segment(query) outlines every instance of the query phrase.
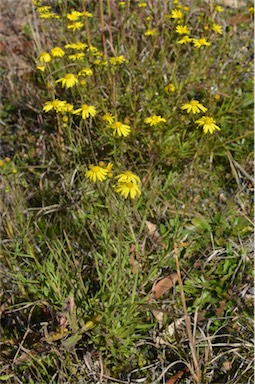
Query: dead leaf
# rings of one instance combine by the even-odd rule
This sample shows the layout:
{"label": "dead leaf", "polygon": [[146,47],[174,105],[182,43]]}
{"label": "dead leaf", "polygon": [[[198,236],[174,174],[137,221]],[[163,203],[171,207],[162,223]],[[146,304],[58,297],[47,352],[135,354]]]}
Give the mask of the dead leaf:
{"label": "dead leaf", "polygon": [[164,317],[164,313],[161,311],[156,310],[152,310],[152,312],[157,321],[158,321],[159,325],[159,329],[161,329],[163,327]]}
{"label": "dead leaf", "polygon": [[152,240],[154,240],[156,242],[160,240],[161,240],[161,236],[157,229],[157,225],[150,222],[151,221],[147,221],[145,222],[150,236]]}
{"label": "dead leaf", "polygon": [[188,373],[188,368],[187,368],[183,369],[183,370],[176,373],[173,377],[168,380],[167,380],[165,384],[175,384],[177,380],[183,376],[187,371]]}
{"label": "dead leaf", "polygon": [[141,269],[141,267],[140,263],[136,260],[135,255],[135,248],[134,244],[131,244],[130,249],[130,256],[129,261],[130,259],[130,264],[132,267],[132,273],[134,274],[138,273]]}
{"label": "dead leaf", "polygon": [[174,286],[177,281],[178,281],[178,277],[177,273],[172,273],[174,274],[171,274],[161,280],[154,286],[152,290],[154,299],[157,299],[165,293]]}
{"label": "dead leaf", "polygon": [[225,361],[223,364],[223,368],[227,371],[231,370],[232,366],[232,363],[229,361]]}
{"label": "dead leaf", "polygon": [[180,318],[176,320],[168,326],[168,332],[170,337],[174,336],[176,329],[178,329],[183,322],[185,321],[185,317],[181,317],[183,318]]}

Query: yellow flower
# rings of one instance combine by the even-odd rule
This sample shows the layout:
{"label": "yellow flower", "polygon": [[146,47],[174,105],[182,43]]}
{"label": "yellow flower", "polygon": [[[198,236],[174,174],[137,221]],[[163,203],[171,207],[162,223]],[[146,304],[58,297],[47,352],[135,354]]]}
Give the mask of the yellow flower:
{"label": "yellow flower", "polygon": [[176,89],[175,85],[171,83],[170,83],[166,85],[163,89],[164,92],[168,94],[169,93],[174,93]]}
{"label": "yellow flower", "polygon": [[45,12],[47,13],[41,13],[39,14],[39,18],[44,19],[48,19],[52,18],[59,19],[60,17],[61,16],[54,14],[56,13],[49,12]]}
{"label": "yellow flower", "polygon": [[81,114],[82,118],[82,119],[86,119],[90,116],[94,117],[96,114],[96,110],[94,106],[86,105],[88,104],[83,104],[80,108],[74,111],[73,114]]}
{"label": "yellow flower", "polygon": [[114,178],[118,179],[118,183],[127,182],[129,182],[136,183],[141,181],[139,177],[131,172],[132,171],[127,171],[123,172],[119,175]]}
{"label": "yellow flower", "polygon": [[117,133],[118,136],[122,136],[127,137],[130,133],[131,130],[129,125],[122,124],[122,123],[117,121],[116,123],[110,124],[110,128],[112,128],[114,130],[113,135],[114,137]]}
{"label": "yellow flower", "polygon": [[12,160],[8,157],[5,158],[6,163],[10,163],[11,161]]}
{"label": "yellow flower", "polygon": [[209,46],[212,44],[209,42],[204,38],[197,39],[193,38],[193,43],[196,48],[200,48],[202,46]]}
{"label": "yellow flower", "polygon": [[45,66],[43,65],[38,65],[36,68],[42,72],[46,71],[45,70]]}
{"label": "yellow flower", "polygon": [[85,53],[81,52],[80,53],[72,54],[73,55],[68,55],[68,57],[70,60],[77,61],[81,60],[85,57]]}
{"label": "yellow flower", "polygon": [[51,49],[51,55],[54,57],[62,57],[66,54],[65,53],[60,47],[55,47]]}
{"label": "yellow flower", "polygon": [[89,12],[85,11],[86,12],[82,12],[82,15],[85,17],[92,18],[93,16],[93,14]]}
{"label": "yellow flower", "polygon": [[203,130],[206,135],[209,131],[211,134],[216,130],[222,130],[215,124],[216,122],[212,117],[204,116],[203,117],[197,120],[196,122],[198,125],[203,127]]}
{"label": "yellow flower", "polygon": [[215,11],[218,12],[222,12],[225,10],[220,6],[219,5],[215,7]]}
{"label": "yellow flower", "polygon": [[208,110],[201,104],[200,104],[198,100],[191,100],[190,102],[182,105],[181,109],[183,110],[187,110],[188,113],[192,112],[194,114],[202,112],[206,112]]}
{"label": "yellow flower", "polygon": [[182,35],[186,35],[190,34],[190,30],[187,26],[183,25],[180,25],[176,26],[176,31],[177,33]]}
{"label": "yellow flower", "polygon": [[108,123],[108,124],[112,124],[114,122],[115,118],[112,114],[108,113],[104,114],[106,115],[103,115],[102,119]]}
{"label": "yellow flower", "polygon": [[74,109],[74,106],[72,104],[68,103],[67,102],[63,108],[63,112],[67,112],[72,113]]}
{"label": "yellow flower", "polygon": [[176,9],[172,10],[170,17],[174,19],[182,19],[184,15],[183,16],[183,11],[182,13],[179,9]]}
{"label": "yellow flower", "polygon": [[118,183],[116,187],[115,188],[116,192],[121,194],[122,195],[126,198],[130,195],[131,199],[134,199],[136,196],[141,194],[141,192],[137,184],[136,183],[128,182],[121,182],[123,183]]}
{"label": "yellow flower", "polygon": [[138,4],[139,9],[140,8],[144,8],[147,7],[147,3],[146,2],[142,2]]}
{"label": "yellow flower", "polygon": [[124,63],[126,60],[124,56],[122,55],[120,56],[110,58],[110,60],[109,60],[112,65],[115,65]]}
{"label": "yellow flower", "polygon": [[78,84],[78,80],[76,75],[68,73],[63,77],[55,81],[57,82],[55,83],[62,82],[62,87],[70,88]]}
{"label": "yellow flower", "polygon": [[251,14],[253,15],[254,13],[254,7],[250,7],[248,10],[250,13]]}
{"label": "yellow flower", "polygon": [[213,24],[212,29],[213,31],[217,33],[222,35],[223,34],[222,30],[222,26],[221,26],[217,24]]}
{"label": "yellow flower", "polygon": [[151,125],[149,126],[154,126],[162,122],[166,122],[166,119],[162,118],[161,116],[153,115],[149,117],[144,119],[144,121],[145,123]]}
{"label": "yellow flower", "polygon": [[51,7],[52,6],[41,6],[39,7],[35,10],[39,13],[45,13],[50,11]]}
{"label": "yellow flower", "polygon": [[78,72],[78,76],[91,76],[93,74],[93,70],[92,72],[91,68],[87,67],[85,68],[84,68]]}
{"label": "yellow flower", "polygon": [[45,52],[42,52],[40,56],[39,55],[39,60],[41,64],[46,63],[51,61],[51,57],[49,53]]}
{"label": "yellow flower", "polygon": [[81,22],[76,22],[72,24],[68,24],[67,28],[69,29],[76,30],[81,29],[83,27],[83,23]]}
{"label": "yellow flower", "polygon": [[66,44],[65,47],[66,49],[70,48],[73,49],[82,50],[86,48],[87,48],[87,44],[81,42],[77,42],[77,43],[70,44]]}
{"label": "yellow flower", "polygon": [[158,31],[155,29],[147,29],[144,34],[146,36],[154,36],[158,35]]}
{"label": "yellow flower", "polygon": [[187,36],[183,36],[182,39],[177,41],[178,44],[187,44],[188,42],[192,42],[193,40],[193,39],[186,35]]}
{"label": "yellow flower", "polygon": [[52,101],[47,101],[44,105],[43,110],[46,112],[48,112],[53,109],[57,112],[63,112],[65,110],[66,102],[67,101],[62,101],[58,99],[56,99]]}
{"label": "yellow flower", "polygon": [[85,176],[92,182],[96,182],[97,180],[102,181],[104,181],[107,177],[108,170],[105,169],[99,166],[91,165],[89,165],[89,171],[86,172]]}
{"label": "yellow flower", "polygon": [[125,5],[125,1],[121,1],[118,3],[120,7],[124,7]]}
{"label": "yellow flower", "polygon": [[0,160],[0,167],[3,167],[4,165],[4,161],[2,160]]}
{"label": "yellow flower", "polygon": [[66,16],[68,20],[73,21],[77,21],[82,15],[82,13],[77,11],[73,11],[70,13],[66,15],[68,16]]}

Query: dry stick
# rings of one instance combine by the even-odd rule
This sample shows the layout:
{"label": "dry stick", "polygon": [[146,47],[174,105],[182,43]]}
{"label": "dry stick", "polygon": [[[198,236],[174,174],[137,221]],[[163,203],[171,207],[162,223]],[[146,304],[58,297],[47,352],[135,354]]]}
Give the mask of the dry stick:
{"label": "dry stick", "polygon": [[100,6],[100,16],[101,24],[102,36],[102,40],[104,49],[104,53],[107,58],[106,42],[105,36],[104,31],[105,33],[104,21],[103,6],[103,2],[104,1],[100,0],[99,4]]}
{"label": "dry stick", "polygon": [[201,382],[201,373],[198,362],[196,353],[195,344],[192,333],[190,319],[187,312],[186,302],[183,287],[180,269],[178,257],[178,252],[177,245],[175,242],[174,247],[174,253],[178,278],[178,280],[180,288],[180,292],[182,303],[184,313],[186,328],[188,335],[189,340],[189,344],[192,356],[195,372],[192,370],[191,372],[196,382],[199,383]]}
{"label": "dry stick", "polygon": [[110,0],[107,0],[107,4],[108,16],[108,23],[109,35],[111,47],[113,48],[113,42],[112,33],[111,18],[111,9]]}

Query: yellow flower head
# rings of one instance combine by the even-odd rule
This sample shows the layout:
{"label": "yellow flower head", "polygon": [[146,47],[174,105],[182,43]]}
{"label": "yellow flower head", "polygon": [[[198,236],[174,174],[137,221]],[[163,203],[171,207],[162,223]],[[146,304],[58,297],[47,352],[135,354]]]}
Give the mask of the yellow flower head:
{"label": "yellow flower head", "polygon": [[217,5],[219,6],[215,6],[215,11],[220,13],[221,12],[225,11],[224,10],[221,6]]}
{"label": "yellow flower head", "polygon": [[45,70],[45,66],[43,65],[38,65],[36,68],[42,72],[46,71]]}
{"label": "yellow flower head", "polygon": [[73,61],[77,61],[81,60],[85,57],[85,53],[81,52],[78,53],[70,55],[68,55],[68,58]]}
{"label": "yellow flower head", "polygon": [[96,114],[96,108],[94,106],[86,105],[88,104],[83,104],[80,108],[74,111],[73,114],[81,114],[83,120],[87,119],[90,116],[94,117]]}
{"label": "yellow flower head", "polygon": [[67,28],[71,30],[77,30],[82,28],[83,27],[83,23],[81,22],[75,22],[71,24],[68,24]]}
{"label": "yellow flower head", "polygon": [[87,48],[87,44],[80,42],[76,42],[78,43],[66,44],[65,47],[66,49],[70,48],[71,49],[82,50],[86,48]]}
{"label": "yellow flower head", "polygon": [[144,119],[144,121],[145,123],[151,125],[149,126],[154,126],[162,122],[166,123],[166,119],[162,118],[161,116],[153,115],[149,117]]}
{"label": "yellow flower head", "polygon": [[122,55],[120,56],[110,58],[110,60],[109,60],[112,65],[115,65],[124,63],[126,60],[124,56]]}
{"label": "yellow flower head", "polygon": [[82,12],[82,15],[85,17],[92,18],[93,16],[93,14],[89,12],[85,11],[86,12]]}
{"label": "yellow flower head", "polygon": [[98,179],[100,182],[105,180],[107,177],[108,170],[107,170],[100,166],[90,165],[89,166],[89,171],[87,171],[85,175],[91,182],[96,182]]}
{"label": "yellow flower head", "polygon": [[219,25],[214,23],[212,27],[212,30],[217,33],[221,35],[223,34],[223,30],[222,26]]}
{"label": "yellow flower head", "polygon": [[123,172],[119,175],[114,178],[118,179],[118,183],[127,182],[129,182],[136,183],[141,181],[139,177],[131,172],[132,171],[127,171]]}
{"label": "yellow flower head", "polygon": [[146,36],[157,36],[158,35],[158,31],[155,29],[147,29],[144,34]]}
{"label": "yellow flower head", "polygon": [[108,113],[104,114],[106,115],[103,115],[102,119],[108,123],[109,124],[113,124],[113,123],[115,119],[115,118],[112,114]]}
{"label": "yellow flower head", "polygon": [[66,112],[65,111],[66,101],[58,100],[60,99],[56,99],[52,101],[47,101],[44,105],[43,109],[46,113],[53,109],[54,110],[58,113]]}
{"label": "yellow flower head", "polygon": [[122,124],[122,123],[117,121],[117,122],[110,124],[109,127],[113,129],[113,135],[114,137],[117,133],[118,136],[122,136],[126,137],[130,134],[131,130],[129,125]]}
{"label": "yellow flower head", "polygon": [[42,52],[40,56],[39,55],[39,60],[41,64],[46,63],[51,61],[51,57],[49,53],[45,52]]}
{"label": "yellow flower head", "polygon": [[51,7],[52,6],[41,6],[39,7],[35,10],[39,13],[45,13],[50,11]]}
{"label": "yellow flower head", "polygon": [[142,3],[138,3],[138,7],[140,8],[144,8],[147,7],[147,3],[145,2],[140,2]]}
{"label": "yellow flower head", "polygon": [[137,184],[136,183],[128,182],[119,182],[115,188],[116,192],[121,194],[122,195],[126,198],[130,195],[131,199],[134,199],[136,196],[141,194],[141,192]]}
{"label": "yellow flower head", "polygon": [[56,83],[62,82],[62,87],[70,88],[78,84],[78,80],[76,75],[68,73],[63,77],[57,80]]}
{"label": "yellow flower head", "polygon": [[192,100],[188,103],[186,103],[181,106],[182,111],[183,110],[187,110],[188,113],[192,113],[191,112],[194,114],[202,112],[206,112],[208,110],[197,100]]}
{"label": "yellow flower head", "polygon": [[202,46],[209,46],[212,44],[209,42],[204,38],[197,39],[193,38],[193,43],[196,48],[200,48]]}
{"label": "yellow flower head", "polygon": [[190,33],[190,29],[185,25],[179,25],[177,26],[176,27],[176,31],[178,34],[185,35],[189,35]]}
{"label": "yellow flower head", "polygon": [[197,120],[196,122],[198,125],[203,127],[203,130],[206,135],[208,132],[212,134],[215,130],[222,130],[215,124],[216,122],[212,117],[204,116],[203,117]]}
{"label": "yellow flower head", "polygon": [[44,19],[48,19],[52,18],[59,19],[60,17],[61,16],[54,14],[56,13],[49,12],[45,12],[47,13],[41,13],[39,14],[39,18]]}
{"label": "yellow flower head", "polygon": [[170,17],[174,19],[182,19],[184,17],[183,12],[182,13],[179,9],[175,9],[173,10],[172,11]]}
{"label": "yellow flower head", "polygon": [[62,57],[66,54],[65,53],[60,47],[55,47],[51,49],[51,55],[54,57]]}
{"label": "yellow flower head", "polygon": [[170,93],[174,93],[176,89],[175,85],[171,83],[170,83],[166,85],[163,89],[164,92],[168,94]]}
{"label": "yellow flower head", "polygon": [[92,72],[91,68],[87,67],[85,68],[84,68],[78,72],[78,76],[91,76],[93,74],[93,70]]}
{"label": "yellow flower head", "polygon": [[73,11],[66,16],[68,20],[73,21],[77,21],[82,15],[82,13],[74,10],[75,11]]}
{"label": "yellow flower head", "polygon": [[180,44],[186,44],[193,41],[194,40],[187,35],[186,35],[181,38],[183,39],[178,40],[177,43]]}

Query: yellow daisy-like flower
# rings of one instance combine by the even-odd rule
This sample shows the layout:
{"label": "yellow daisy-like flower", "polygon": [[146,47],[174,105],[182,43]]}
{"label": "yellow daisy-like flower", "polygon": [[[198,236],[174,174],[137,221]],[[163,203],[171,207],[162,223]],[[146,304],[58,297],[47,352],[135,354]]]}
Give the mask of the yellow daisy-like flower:
{"label": "yellow daisy-like flower", "polygon": [[68,58],[73,61],[77,61],[81,60],[85,57],[85,53],[81,52],[80,53],[72,54],[73,55],[68,55]]}
{"label": "yellow daisy-like flower", "polygon": [[215,119],[211,118],[213,117],[203,116],[202,118],[198,119],[195,123],[199,124],[198,125],[203,127],[203,130],[206,135],[208,132],[212,134],[215,130],[222,130],[214,123],[216,123]]}
{"label": "yellow daisy-like flower", "polygon": [[51,61],[51,57],[49,53],[45,52],[42,52],[40,56],[39,55],[39,59],[40,63],[47,63]]}
{"label": "yellow daisy-like flower", "polygon": [[213,24],[212,29],[213,31],[221,35],[223,34],[223,30],[222,26],[217,24]]}
{"label": "yellow daisy-like flower", "polygon": [[43,109],[46,113],[53,109],[57,112],[61,112],[65,111],[66,101],[58,100],[60,99],[56,99],[52,101],[47,101],[44,105]]}
{"label": "yellow daisy-like flower", "polygon": [[176,32],[181,35],[189,35],[191,31],[190,30],[186,25],[180,25],[176,26]]}
{"label": "yellow daisy-like flower", "polygon": [[254,13],[254,7],[250,7],[248,10],[251,15],[255,14]]}
{"label": "yellow daisy-like flower", "polygon": [[108,124],[113,124],[113,123],[115,119],[115,117],[110,113],[105,113],[107,114],[103,115],[102,120],[106,121]]}
{"label": "yellow daisy-like flower", "polygon": [[158,31],[155,29],[147,29],[144,34],[146,36],[157,36],[158,35]]}
{"label": "yellow daisy-like flower", "polygon": [[39,18],[44,19],[48,19],[52,18],[59,19],[60,17],[61,16],[54,14],[56,13],[49,12],[45,12],[47,13],[41,13],[39,14]]}
{"label": "yellow daisy-like flower", "polygon": [[78,72],[78,76],[91,76],[93,74],[93,70],[92,72],[91,68],[87,67],[85,68],[84,68]]}
{"label": "yellow daisy-like flower", "polygon": [[82,16],[90,18],[94,17],[93,16],[93,14],[89,12],[85,11],[86,12],[82,12]]}
{"label": "yellow daisy-like flower", "polygon": [[184,17],[183,12],[182,13],[179,9],[175,9],[173,10],[172,11],[170,17],[174,19],[182,19]]}
{"label": "yellow daisy-like flower", "polygon": [[122,55],[120,56],[110,58],[110,60],[109,60],[112,65],[116,65],[124,63],[126,60],[124,56]]}
{"label": "yellow daisy-like flower", "polygon": [[67,28],[71,30],[77,30],[82,28],[83,27],[83,23],[81,22],[76,22],[72,24],[68,24]]}
{"label": "yellow daisy-like flower", "polygon": [[162,122],[166,122],[166,119],[162,118],[161,116],[153,115],[149,117],[144,119],[144,121],[145,123],[151,125],[149,126],[154,126]]}
{"label": "yellow daisy-like flower", "polygon": [[45,70],[45,66],[43,65],[38,65],[36,68],[42,72],[46,71]]}
{"label": "yellow daisy-like flower", "polygon": [[91,182],[96,182],[98,179],[100,182],[105,180],[107,177],[108,170],[103,168],[103,167],[95,165],[89,165],[89,171],[87,171],[85,175]]}
{"label": "yellow daisy-like flower", "polygon": [[74,106],[72,104],[68,103],[67,102],[63,108],[63,112],[68,113],[72,113],[74,110]]}
{"label": "yellow daisy-like flower", "polygon": [[109,125],[109,127],[113,129],[113,135],[114,137],[117,133],[118,136],[122,136],[126,137],[130,134],[131,130],[130,126],[117,121],[117,122],[114,123]]}
{"label": "yellow daisy-like flower", "polygon": [[74,111],[73,110],[73,114],[81,114],[83,120],[87,119],[90,116],[94,117],[96,114],[96,108],[94,106],[86,105],[88,104],[83,104],[80,108]]}
{"label": "yellow daisy-like flower", "polygon": [[175,85],[171,83],[170,83],[166,85],[163,89],[164,92],[168,94],[170,93],[174,93],[176,89]]}
{"label": "yellow daisy-like flower", "polygon": [[192,113],[191,112],[194,114],[202,112],[206,112],[207,110],[207,108],[202,105],[198,100],[192,100],[188,103],[186,103],[181,106],[182,111],[183,110],[187,110],[188,113]]}
{"label": "yellow daisy-like flower", "polygon": [[193,41],[193,39],[188,36],[183,36],[182,39],[178,40],[177,43],[180,44],[186,44]]}
{"label": "yellow daisy-like flower", "polygon": [[127,182],[129,182],[136,183],[141,181],[139,177],[131,172],[132,171],[127,171],[123,172],[119,175],[114,178],[118,179],[118,183]]}
{"label": "yellow daisy-like flower", "polygon": [[62,57],[66,54],[65,53],[60,47],[55,47],[51,49],[51,55],[54,57]]}
{"label": "yellow daisy-like flower", "polygon": [[70,88],[78,84],[78,80],[76,75],[68,73],[63,77],[57,80],[56,79],[56,83],[62,82],[62,87]]}
{"label": "yellow daisy-like flower", "polygon": [[147,7],[147,3],[146,2],[142,2],[138,4],[139,9],[140,8],[144,8]]}
{"label": "yellow daisy-like flower", "polygon": [[68,20],[73,21],[77,21],[82,15],[82,13],[74,10],[75,11],[73,11],[66,16]]}
{"label": "yellow daisy-like flower", "polygon": [[200,48],[202,46],[209,46],[212,44],[209,42],[204,38],[197,39],[193,38],[193,43],[196,48]]}
{"label": "yellow daisy-like flower", "polygon": [[134,199],[136,196],[141,194],[141,192],[137,184],[136,183],[128,182],[121,182],[123,183],[118,183],[116,187],[115,188],[116,192],[121,194],[122,195],[126,198],[130,195],[131,199]]}
{"label": "yellow daisy-like flower", "polygon": [[39,13],[45,13],[50,11],[51,7],[52,6],[41,6],[39,7],[35,10]]}
{"label": "yellow daisy-like flower", "polygon": [[224,10],[223,7],[222,7],[218,5],[219,6],[215,6],[215,11],[220,13],[221,12],[225,11]]}
{"label": "yellow daisy-like flower", "polygon": [[70,48],[71,49],[82,50],[88,47],[87,44],[80,42],[76,42],[78,43],[66,44],[65,47],[66,49]]}

